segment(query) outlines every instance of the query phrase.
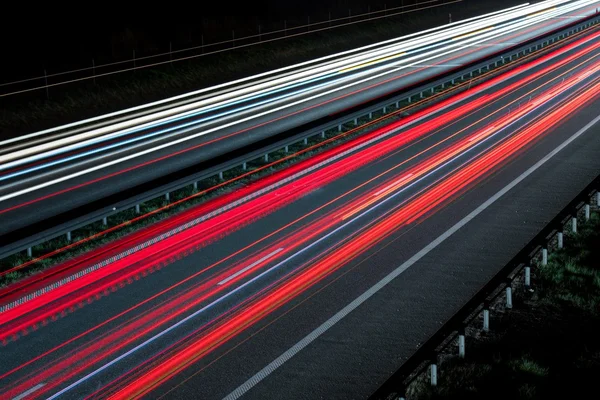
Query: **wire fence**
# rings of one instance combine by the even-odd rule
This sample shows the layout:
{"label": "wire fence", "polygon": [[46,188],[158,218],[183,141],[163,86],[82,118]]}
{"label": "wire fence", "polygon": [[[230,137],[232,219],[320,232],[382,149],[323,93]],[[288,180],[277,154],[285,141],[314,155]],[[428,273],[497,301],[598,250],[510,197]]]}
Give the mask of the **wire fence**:
{"label": "wire fence", "polygon": [[[93,58],[90,66],[72,70],[53,73],[48,73],[44,69],[44,75],[0,84],[0,97],[7,97],[34,91],[45,90],[48,97],[48,88],[79,82],[93,80],[122,73],[190,60],[206,56],[233,50],[325,31],[342,27],[412,13],[462,2],[465,0],[428,0],[420,1],[416,0],[415,3],[388,8],[384,4],[384,9],[353,15],[349,9],[349,16],[331,19],[330,12],[328,20],[313,22],[307,16],[307,24],[291,27],[287,27],[287,20],[283,21],[283,29],[278,29],[267,32],[261,32],[261,25],[258,25],[258,33],[238,38],[235,37],[235,30],[231,30],[233,38],[206,44],[202,35],[202,45],[174,50],[171,41],[169,45],[169,51],[137,58],[133,49],[131,59],[96,65]],[[49,79],[58,79],[58,82],[50,82]],[[129,67],[118,68],[129,64]],[[188,55],[185,53],[197,53]],[[173,57],[180,54],[178,58]]]}

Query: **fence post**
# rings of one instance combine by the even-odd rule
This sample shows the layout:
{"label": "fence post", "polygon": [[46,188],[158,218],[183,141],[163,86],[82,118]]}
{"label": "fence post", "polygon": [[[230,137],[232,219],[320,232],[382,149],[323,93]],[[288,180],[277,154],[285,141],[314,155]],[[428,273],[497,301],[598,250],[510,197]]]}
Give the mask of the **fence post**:
{"label": "fence post", "polygon": [[49,98],[49,92],[47,76],[47,72],[45,68],[44,69],[45,86],[45,87],[47,98],[48,100]]}
{"label": "fence post", "polygon": [[437,353],[432,356],[430,367],[430,380],[431,386],[437,386]]}
{"label": "fence post", "polygon": [[483,307],[483,330],[484,332],[488,332],[490,327],[489,310],[489,302],[485,300]]}
{"label": "fence post", "polygon": [[67,241],[70,242],[71,242],[72,238],[71,232],[69,230],[66,234],[67,238]]}
{"label": "fence post", "polygon": [[573,233],[577,233],[577,215],[575,214],[572,218],[572,231]]}
{"label": "fence post", "polygon": [[170,193],[168,192],[166,193],[165,194],[165,200],[168,202],[170,202]]}
{"label": "fence post", "polygon": [[506,308],[508,309],[512,309],[513,305],[512,300],[512,281],[509,279],[507,279],[506,294]]}
{"label": "fence post", "polygon": [[524,285],[526,289],[529,289],[531,285],[530,264],[527,264],[524,269]]}
{"label": "fence post", "polygon": [[561,249],[564,247],[564,240],[563,231],[561,230],[557,232],[557,246],[560,250]]}
{"label": "fence post", "polygon": [[138,214],[140,213],[140,206],[141,205],[137,204],[135,206],[135,213]]}
{"label": "fence post", "polygon": [[542,249],[542,265],[545,266],[547,265],[548,261],[548,252],[547,245],[545,245]]}
{"label": "fence post", "polygon": [[32,247],[28,247],[27,250],[27,255],[30,259],[32,256]]}
{"label": "fence post", "polygon": [[465,359],[465,326],[461,324],[460,330],[459,328],[458,338],[459,358]]}
{"label": "fence post", "polygon": [[103,222],[103,226],[107,226],[107,217],[103,217],[102,222]]}
{"label": "fence post", "polygon": [[587,201],[584,207],[585,211],[585,220],[588,221],[589,221],[590,217],[590,205]]}

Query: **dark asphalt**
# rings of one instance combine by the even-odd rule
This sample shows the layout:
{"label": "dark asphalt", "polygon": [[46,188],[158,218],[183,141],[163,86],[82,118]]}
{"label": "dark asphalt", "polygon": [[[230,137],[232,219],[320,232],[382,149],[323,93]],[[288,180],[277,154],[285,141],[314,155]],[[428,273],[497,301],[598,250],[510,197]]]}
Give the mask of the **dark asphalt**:
{"label": "dark asphalt", "polygon": [[[374,390],[431,334],[532,237],[598,173],[600,142],[597,128],[588,132],[504,197],[324,334],[247,393],[248,398],[272,398],[284,393],[290,398],[365,398]],[[600,104],[597,100],[567,121],[538,144],[490,178],[417,225],[401,229],[385,241],[211,354],[151,394],[152,399],[172,388],[167,398],[222,398],[438,236],[595,117]],[[4,347],[1,374],[180,280],[348,190],[483,117],[541,84],[537,82],[522,87],[497,103],[482,107],[467,118],[449,125],[420,142],[353,172],[205,248],[76,311]],[[141,351],[116,364],[61,398],[77,398],[98,388],[202,324],[230,308],[259,287],[251,286]],[[365,221],[346,231],[341,231],[284,267],[290,271],[346,236]],[[487,120],[467,129],[460,138],[482,128]],[[405,194],[402,198],[431,183],[429,179]],[[43,366],[47,360],[41,360],[19,374]],[[421,156],[405,166],[403,170],[423,160]],[[555,69],[550,76],[556,76],[568,68]],[[201,280],[196,278],[185,286],[191,288]],[[384,211],[370,213],[369,222]],[[324,214],[323,210],[309,220],[314,221]],[[230,261],[219,269],[225,270],[232,265]],[[65,355],[72,345],[60,350]],[[17,376],[6,379],[8,386]],[[179,288],[176,295],[184,293],[184,288]],[[447,168],[436,176],[449,172]]]}
{"label": "dark asphalt", "polygon": [[[420,63],[426,65],[437,63],[442,65],[436,68],[412,67],[395,71],[387,70],[385,75],[367,82],[354,84],[351,88],[341,88],[340,84],[332,85],[313,91],[310,95],[321,94],[325,91],[340,90],[295,106],[241,123],[240,118],[255,116],[257,112],[269,110],[287,103],[294,99],[271,103],[267,106],[255,107],[245,112],[238,113],[233,117],[223,117],[209,123],[197,124],[169,135],[162,135],[156,140],[147,140],[141,145],[130,145],[99,153],[64,167],[54,167],[43,173],[37,173],[2,183],[0,195],[14,192],[78,171],[145,150],[200,131],[218,128],[210,134],[172,146],[45,188],[3,202],[2,209],[8,209],[16,205],[40,198],[45,199],[1,214],[0,237],[8,242],[12,239],[9,233],[58,215],[65,218],[70,215],[64,213],[123,192],[129,189],[146,184],[162,176],[179,173],[204,161],[225,155],[232,151],[232,146],[238,149],[250,146],[268,137],[304,126],[312,121],[316,121],[371,99],[386,95],[455,69],[458,64],[463,65],[501,50],[517,39],[524,41],[539,34],[565,24],[568,18],[554,20],[542,28],[501,36],[467,49],[442,57],[437,57]],[[234,137],[207,144],[211,140],[229,135],[235,132],[242,132]],[[141,166],[145,163],[179,152],[186,151],[179,155]],[[47,198],[43,197],[71,188],[62,194]],[[76,189],[70,189],[87,182],[95,182]],[[305,99],[307,94],[295,96],[297,100]],[[119,172],[135,166],[137,168],[123,173]],[[333,102],[327,102],[340,96],[346,96]],[[225,123],[231,123],[231,127],[221,128]],[[347,97],[351,90],[356,93]],[[375,74],[371,73],[368,77],[372,79]]]}

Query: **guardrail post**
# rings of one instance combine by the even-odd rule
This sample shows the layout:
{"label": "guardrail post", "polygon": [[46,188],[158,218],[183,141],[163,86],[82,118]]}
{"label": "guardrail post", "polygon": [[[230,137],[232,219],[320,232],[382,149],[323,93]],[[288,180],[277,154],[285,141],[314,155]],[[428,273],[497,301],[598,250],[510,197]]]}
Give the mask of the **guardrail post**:
{"label": "guardrail post", "polygon": [[289,147],[287,144],[284,148],[284,152],[287,153],[289,152]]}
{"label": "guardrail post", "polygon": [[437,386],[437,373],[438,375],[437,368],[437,354],[436,354],[432,357],[430,367],[430,380],[431,386]]}
{"label": "guardrail post", "polygon": [[464,359],[465,357],[465,327],[466,326],[462,325],[459,330],[458,335],[458,346],[459,358]]}
{"label": "guardrail post", "polygon": [[303,140],[303,144],[306,145],[308,144],[308,138],[304,138]]}
{"label": "guardrail post", "polygon": [[223,180],[223,171],[220,171],[218,174],[219,180]]}
{"label": "guardrail post", "polygon": [[[199,183],[195,182],[193,184],[193,189],[194,191],[198,191],[198,184]],[[139,210],[139,206],[139,205],[137,206],[138,208],[135,210]],[[245,166],[244,164],[244,168],[245,170]]]}
{"label": "guardrail post", "polygon": [[542,249],[542,265],[545,266],[547,265],[548,261],[548,250],[546,246],[545,245]]}
{"label": "guardrail post", "polygon": [[[242,163],[242,168],[244,171],[247,170],[247,163],[245,162]],[[287,151],[287,145],[286,147],[286,153]]]}
{"label": "guardrail post", "polygon": [[[140,213],[140,206],[141,205],[137,204],[135,206],[135,213],[138,214]],[[195,182],[195,189],[197,189],[197,185]]]}
{"label": "guardrail post", "polygon": [[32,249],[33,248],[29,247],[27,249],[27,256],[31,258],[32,256]]}
{"label": "guardrail post", "polygon": [[587,203],[584,205],[585,213],[585,220],[588,221],[589,221],[590,217],[590,205],[591,204]]}
{"label": "guardrail post", "polygon": [[531,270],[529,265],[526,265],[524,269],[524,285],[526,289],[529,289],[531,286],[531,274],[530,270]]}
{"label": "guardrail post", "polygon": [[358,118],[354,118],[354,125],[358,125]]}
{"label": "guardrail post", "polygon": [[577,233],[577,217],[575,214],[572,218],[572,231],[573,233]]}
{"label": "guardrail post", "polygon": [[387,106],[384,106],[382,110],[384,114],[387,112]]}
{"label": "guardrail post", "polygon": [[325,131],[322,131],[321,134],[321,138],[323,138],[324,140],[325,136]]}
{"label": "guardrail post", "polygon": [[342,124],[339,124],[338,127],[338,132],[341,132],[342,130]]}
{"label": "guardrail post", "polygon": [[165,194],[165,199],[168,203],[170,200],[170,193],[168,192],[166,193]]}
{"label": "guardrail post", "polygon": [[368,114],[368,118],[371,119],[372,119],[372,112],[369,112]]}
{"label": "guardrail post", "polygon": [[489,302],[485,301],[483,307],[483,331],[488,333],[490,326]]}
{"label": "guardrail post", "polygon": [[557,246],[560,250],[561,249],[564,247],[564,237],[563,232],[562,230],[557,232]]}
{"label": "guardrail post", "polygon": [[71,232],[69,230],[66,234],[67,240],[69,242],[71,242],[72,238]]}
{"label": "guardrail post", "polygon": [[600,207],[600,189],[596,194],[596,198],[597,206]]}
{"label": "guardrail post", "polygon": [[264,156],[264,161],[267,162],[269,161],[269,157],[267,152]]}
{"label": "guardrail post", "polygon": [[507,279],[506,294],[506,307],[507,309],[511,309],[513,308],[512,295],[512,283],[511,279]]}
{"label": "guardrail post", "polygon": [[102,221],[104,226],[107,226],[107,217],[103,217]]}

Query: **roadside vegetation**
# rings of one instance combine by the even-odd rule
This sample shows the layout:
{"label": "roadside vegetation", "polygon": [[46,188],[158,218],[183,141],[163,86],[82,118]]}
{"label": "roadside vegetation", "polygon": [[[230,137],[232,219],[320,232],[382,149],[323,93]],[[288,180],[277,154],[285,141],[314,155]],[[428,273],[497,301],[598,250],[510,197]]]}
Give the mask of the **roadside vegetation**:
{"label": "roadside vegetation", "polygon": [[[406,397],[411,400],[528,399],[587,399],[596,397],[597,381],[600,371],[600,342],[597,337],[600,330],[600,215],[595,211],[588,223],[581,226],[578,234],[565,235],[565,248],[554,252],[550,255],[548,264],[532,270],[533,291],[525,296],[521,294],[515,295],[514,309],[492,314],[489,332],[485,335],[479,333],[467,334],[466,356],[463,361],[455,355],[447,354],[438,372],[438,385],[435,389],[429,385],[427,373],[416,379],[410,387]],[[452,345],[449,350],[456,352],[456,348]]]}

